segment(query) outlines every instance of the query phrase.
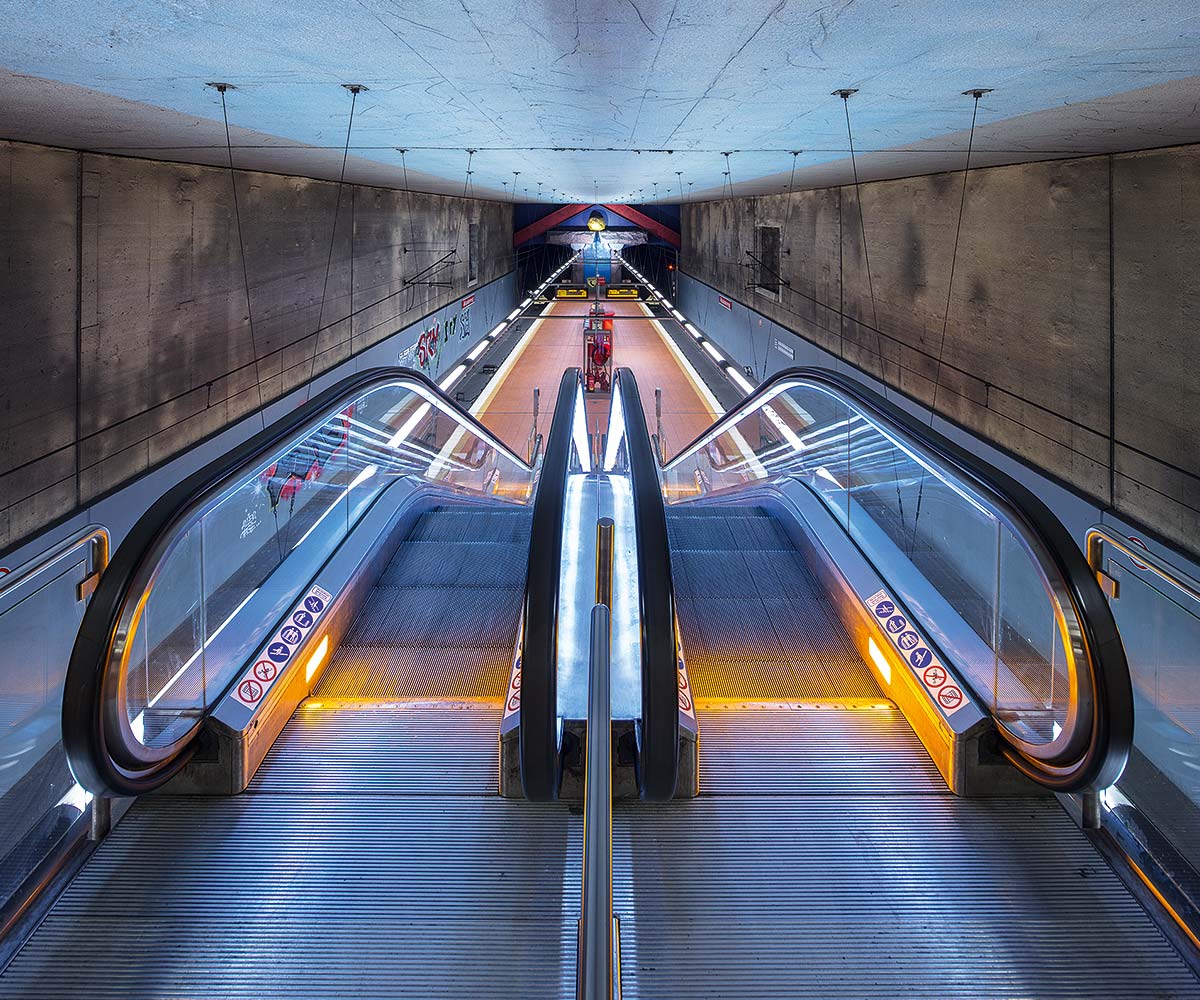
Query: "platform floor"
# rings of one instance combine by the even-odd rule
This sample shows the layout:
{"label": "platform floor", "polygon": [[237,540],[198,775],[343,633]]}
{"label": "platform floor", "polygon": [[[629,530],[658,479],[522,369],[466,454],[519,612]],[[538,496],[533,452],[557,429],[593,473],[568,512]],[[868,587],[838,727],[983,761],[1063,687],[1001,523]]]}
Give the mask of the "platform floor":
{"label": "platform floor", "polygon": [[[556,395],[564,369],[583,365],[583,321],[590,303],[568,301],[549,304],[473,407],[476,416],[506,442],[523,454],[533,417],[532,388],[540,388],[538,433],[549,435]],[[663,389],[663,425],[667,440],[676,446],[691,440],[721,415],[720,409],[681,365],[667,343],[667,335],[660,331],[640,302],[606,301],[617,317],[614,341],[614,364],[634,370],[650,429],[656,428],[655,388]],[[588,430],[603,432],[607,426],[610,399],[608,394],[587,396]]]}

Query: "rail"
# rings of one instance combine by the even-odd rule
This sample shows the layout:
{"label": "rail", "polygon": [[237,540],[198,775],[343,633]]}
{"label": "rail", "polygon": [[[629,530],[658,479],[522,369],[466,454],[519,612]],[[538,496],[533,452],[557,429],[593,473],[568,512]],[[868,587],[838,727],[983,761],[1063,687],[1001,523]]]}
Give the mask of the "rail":
{"label": "rail", "polygon": [[90,525],[6,574],[0,578],[0,603],[9,594],[85,546],[93,548],[92,572],[79,586],[77,597],[81,601],[90,594],[109,560],[110,537],[107,528],[99,525]]}
{"label": "rail", "polygon": [[[1096,574],[1102,574],[1102,546],[1106,544],[1115,547],[1133,561],[1139,568],[1147,569],[1192,601],[1200,603],[1200,582],[1167,562],[1149,550],[1141,547],[1131,538],[1106,526],[1094,525],[1086,533],[1086,550],[1088,563]],[[1101,580],[1102,587],[1106,584]]]}
{"label": "rail", "polygon": [[596,604],[592,607],[589,660],[588,716],[586,733],[582,896],[578,935],[577,966],[577,1000],[620,1000],[619,926],[613,912],[612,889],[612,806],[610,682],[612,573],[613,567],[614,521],[604,517],[597,522]]}
{"label": "rail", "polygon": [[609,434],[609,455],[616,458],[623,433],[632,489],[641,625],[642,686],[639,780],[641,797],[651,801],[668,801],[676,794],[679,752],[678,680],[675,615],[670,549],[657,460],[654,453],[636,380],[631,370],[621,367],[614,375],[613,406]]}
{"label": "rail", "polygon": [[167,491],[135,524],[112,557],[85,612],[70,658],[62,706],[63,741],[77,779],[93,793],[133,796],[160,786],[187,763],[200,726],[262,637],[264,620],[296,595],[393,481],[413,475],[455,490],[525,502],[533,489],[535,469],[418,371],[380,367],[346,378]]}
{"label": "rail", "polygon": [[[794,478],[813,492],[886,579],[900,566],[901,577],[941,579],[939,593],[967,619],[989,651],[968,680],[991,706],[1006,757],[1026,775],[1057,792],[1109,786],[1123,770],[1132,743],[1133,705],[1128,666],[1112,612],[1082,550],[1056,516],[1032,491],[873,391],[840,374],[817,368],[795,368],[776,373],[662,466],[663,487],[673,502],[741,487],[754,480]],[[966,594],[980,594],[979,608],[968,608]]]}

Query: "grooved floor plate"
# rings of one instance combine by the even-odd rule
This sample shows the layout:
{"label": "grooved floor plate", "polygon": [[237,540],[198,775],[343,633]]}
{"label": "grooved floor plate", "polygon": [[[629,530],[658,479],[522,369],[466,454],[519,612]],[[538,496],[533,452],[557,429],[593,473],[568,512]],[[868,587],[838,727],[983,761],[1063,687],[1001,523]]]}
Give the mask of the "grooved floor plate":
{"label": "grooved floor plate", "polygon": [[701,795],[888,795],[919,794],[950,795],[946,784],[901,712],[890,704],[873,707],[744,705],[706,708],[702,701],[697,705],[701,745]]}
{"label": "grooved floor plate", "polygon": [[416,796],[245,795],[231,798],[142,800],[98,850],[0,980],[0,997],[36,1000],[310,998],[546,997],[560,1000],[573,989],[581,824],[562,806],[479,798]]}
{"label": "grooved floor plate", "polygon": [[717,797],[662,805],[620,804],[614,823],[615,866],[614,905],[620,919],[624,998],[965,998],[1180,998],[1200,996],[1200,984],[1054,799],[965,800],[947,796],[821,796]]}
{"label": "grooved floor plate", "polygon": [[383,705],[374,703],[341,707],[312,700],[302,705],[276,741],[249,787],[249,792],[324,794],[384,793],[410,795],[497,795],[498,786],[498,734],[502,706],[440,703]]}

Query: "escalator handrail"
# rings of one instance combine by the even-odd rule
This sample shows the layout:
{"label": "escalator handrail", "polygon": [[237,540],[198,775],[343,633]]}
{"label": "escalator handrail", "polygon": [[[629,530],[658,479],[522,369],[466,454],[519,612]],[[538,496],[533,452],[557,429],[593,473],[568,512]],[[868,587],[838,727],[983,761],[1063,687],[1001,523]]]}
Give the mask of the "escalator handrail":
{"label": "escalator handrail", "polygon": [[557,615],[560,585],[567,478],[572,454],[574,422],[582,376],[579,368],[566,369],[561,379],[551,426],[546,439],[533,509],[523,613],[521,648],[521,708],[519,720],[519,752],[522,786],[527,798],[534,801],[551,801],[557,797],[559,786],[559,749],[557,703]]}
{"label": "escalator handrail", "polygon": [[[105,699],[110,687],[111,654],[124,613],[133,591],[145,578],[149,558],[161,556],[162,543],[192,511],[239,473],[299,436],[311,432],[309,424],[377,386],[407,383],[433,397],[460,422],[515,464],[532,472],[533,468],[421,372],[402,367],[377,367],[348,376],[179,482],[150,506],[117,547],[85,611],[70,658],[64,689],[62,720],[63,741],[78,779],[89,788],[134,796],[159,786],[184,767],[192,753],[200,719],[187,735],[166,748],[146,754],[144,747],[130,745],[119,727],[105,725]],[[119,762],[137,761],[136,767]]]}
{"label": "escalator handrail", "polygon": [[639,589],[642,674],[642,723],[639,776],[641,796],[650,801],[669,801],[674,795],[677,781],[679,754],[678,679],[674,599],[669,541],[661,483],[636,380],[630,368],[618,368],[613,383],[614,394],[619,394],[625,429],[627,456],[631,476]]}
{"label": "escalator handrail", "polygon": [[[757,409],[763,399],[789,387],[816,386],[847,398],[865,413],[901,431],[986,498],[1021,537],[1041,569],[1065,612],[1070,610],[1078,624],[1087,669],[1085,681],[1091,689],[1091,716],[1077,721],[1091,726],[1084,749],[1071,760],[1046,762],[1007,739],[1002,751],[1019,770],[1046,787],[1059,791],[1108,787],[1123,771],[1133,740],[1133,699],[1127,661],[1112,611],[1084,554],[1060,520],[1041,499],[1021,483],[960,446],[880,394],[846,376],[822,368],[798,367],[778,371],[661,466],[666,473]],[[1007,737],[1003,726],[997,728]]]}

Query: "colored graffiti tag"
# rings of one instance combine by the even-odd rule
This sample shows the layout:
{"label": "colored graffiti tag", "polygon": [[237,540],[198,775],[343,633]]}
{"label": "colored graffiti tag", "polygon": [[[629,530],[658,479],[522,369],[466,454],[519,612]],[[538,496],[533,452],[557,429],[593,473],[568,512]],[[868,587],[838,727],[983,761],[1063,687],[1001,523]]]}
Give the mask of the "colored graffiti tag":
{"label": "colored graffiti tag", "polygon": [[415,359],[420,369],[428,373],[437,369],[439,357],[443,347],[456,337],[460,340],[468,338],[471,330],[469,302],[460,313],[443,321],[435,321],[433,325],[424,330],[418,338],[415,348]]}

